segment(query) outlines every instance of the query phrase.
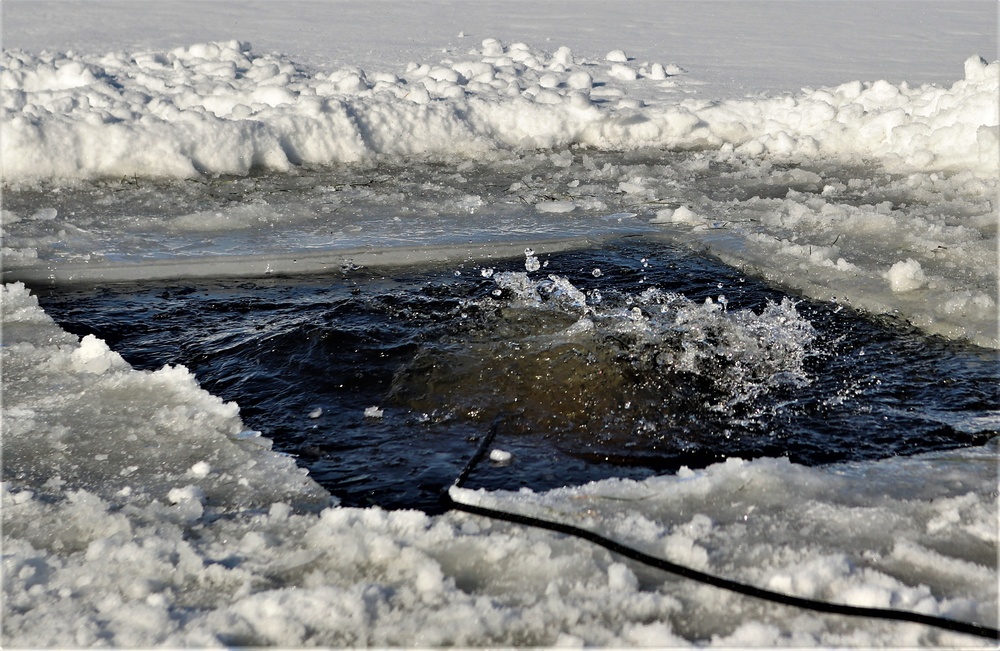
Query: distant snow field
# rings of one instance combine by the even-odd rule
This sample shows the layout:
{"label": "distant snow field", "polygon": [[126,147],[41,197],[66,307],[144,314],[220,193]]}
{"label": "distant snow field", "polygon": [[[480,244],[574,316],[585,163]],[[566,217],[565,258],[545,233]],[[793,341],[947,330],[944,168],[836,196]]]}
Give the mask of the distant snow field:
{"label": "distant snow field", "polygon": [[[785,3],[593,2],[69,3],[3,2],[4,49],[0,55],[0,164],[3,170],[3,645],[36,647],[119,646],[976,646],[988,641],[922,626],[824,616],[758,602],[641,568],[582,541],[467,515],[343,508],[262,434],[245,428],[237,406],[207,393],[184,367],[136,371],[101,339],[67,334],[43,311],[29,287],[76,282],[271,273],[271,260],[324,260],[341,252],[503,244],[522,250],[535,241],[626,234],[666,237],[706,250],[727,263],[801,294],[908,321],[923,331],[989,349],[1000,348],[997,326],[997,230],[1000,165],[1000,64],[997,60],[997,4],[989,2]],[[679,563],[777,591],[836,602],[910,610],[997,627],[997,439],[982,448],[808,469],[781,459],[735,460],[639,482],[616,480],[540,493],[454,490],[460,499],[563,519]],[[994,406],[980,428],[1000,428],[1000,407]],[[517,464],[517,455],[493,448],[494,463]],[[382,420],[381,406],[362,406],[368,420]]]}

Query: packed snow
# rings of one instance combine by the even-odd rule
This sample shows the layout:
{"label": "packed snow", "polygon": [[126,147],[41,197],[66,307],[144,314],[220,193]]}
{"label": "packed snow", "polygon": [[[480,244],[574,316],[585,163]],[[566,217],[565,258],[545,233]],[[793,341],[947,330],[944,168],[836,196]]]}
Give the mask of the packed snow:
{"label": "packed snow", "polygon": [[799,163],[816,160],[851,163],[877,158],[889,171],[969,171],[975,179],[996,177],[998,137],[997,99],[999,67],[975,55],[964,62],[964,79],[948,87],[856,82],[771,99],[681,100],[636,99],[629,86],[640,83],[671,92],[684,74],[677,65],[631,61],[619,50],[600,62],[577,56],[566,46],[550,51],[488,38],[462,58],[408,64],[403,70],[369,71],[353,66],[327,71],[308,70],[286,55],[257,54],[248,43],[233,41],[186,46],[167,51],[106,53],[101,55],[4,50],[2,62],[3,112],[0,116],[4,173],[7,183],[56,178],[148,177],[184,178],[202,174],[244,174],[256,169],[286,171],[295,165],[355,162],[375,155],[406,156],[425,154],[473,157],[498,149],[551,149],[576,145],[604,149],[724,149],[736,155]]}
{"label": "packed snow", "polygon": [[[423,225],[400,225],[400,213],[411,212],[443,185],[456,196],[428,212],[444,215],[424,244],[446,244],[457,232],[478,241],[497,234],[490,207],[516,197],[533,208],[506,232],[575,234],[615,230],[585,221],[611,212],[602,196],[628,195],[632,230],[648,222],[695,241],[730,263],[820,298],[838,300],[874,313],[895,313],[933,333],[998,348],[996,246],[1000,65],[972,55],[964,62],[964,78],[949,86],[855,82],[775,97],[719,100],[676,97],[687,76],[676,64],[633,60],[618,49],[598,60],[579,56],[566,46],[546,49],[488,38],[464,54],[384,72],[352,66],[327,71],[310,69],[287,55],[256,53],[248,43],[229,41],[150,51],[91,54],[3,51],[1,129],[4,183],[32,198],[30,211],[5,210],[4,280],[149,278],[196,272],[192,260],[113,273],[103,264],[116,249],[151,230],[159,232],[137,249],[147,254],[183,234],[188,239],[170,255],[228,253],[194,244],[207,234],[240,231],[250,258],[204,259],[204,274],[257,274],[309,269],[263,258],[277,246],[326,251],[361,245],[386,249],[419,238]],[[330,216],[350,193],[323,178],[321,202],[281,211],[278,197],[260,195],[257,181],[213,210],[189,210],[170,216],[176,184],[151,197],[146,181],[284,172],[346,164],[379,171],[391,161],[411,161],[414,169],[445,160],[459,173],[409,184],[387,175],[343,234],[330,238]],[[67,204],[72,192],[48,193],[49,183],[131,180],[142,214],[131,204],[112,223],[111,196],[89,217]],[[692,195],[682,171],[702,177],[710,170],[743,190],[743,196]],[[600,152],[644,152],[645,167],[593,162]],[[506,193],[483,193],[491,169],[504,169],[511,180]],[[529,177],[541,170],[546,193],[532,192]],[[478,164],[478,175],[462,176]],[[290,234],[309,229],[305,239]]]}
{"label": "packed snow", "polygon": [[[0,164],[3,170],[3,643],[8,646],[684,646],[978,646],[986,641],[922,626],[823,616],[754,601],[647,570],[579,540],[466,515],[344,508],[239,417],[239,406],[210,395],[183,366],[139,372],[93,335],[79,339],[57,327],[25,284],[204,274],[265,274],[309,250],[347,273],[389,251],[418,245],[478,247],[513,234],[503,246],[524,253],[528,273],[541,269],[539,241],[630,233],[686,241],[748,271],[808,295],[901,317],[932,333],[1000,349],[996,323],[1000,70],[995,51],[963,51],[971,33],[996,35],[996,3],[924,3],[915,15],[843,2],[853,12],[826,23],[792,5],[748,3],[761,24],[791,24],[797,44],[816,30],[823,47],[779,60],[764,34],[734,44],[735,52],[763,51],[774,65],[737,93],[714,52],[725,49],[736,22],[683,3],[666,3],[678,44],[709,43],[694,55],[658,44],[656,28],[642,2],[612,10],[561,2],[528,4],[485,3],[484,15],[508,18],[505,28],[487,19],[424,12],[393,22],[346,3],[312,4],[308,28],[264,5],[245,25],[269,46],[246,43],[232,5],[163,3],[161,24],[126,4],[88,2],[74,26],[71,4],[6,2],[0,73]],[[452,490],[454,499],[539,514],[588,527],[661,557],[776,591],[851,604],[908,609],[997,627],[997,439],[981,448],[810,469],[780,459],[736,460],[640,482],[613,480],[541,493]],[[937,76],[880,80],[866,71],[911,55],[932,58]],[[366,17],[364,37],[332,57],[320,18],[351,32],[336,10]],[[848,25],[863,71],[842,60]],[[494,448],[494,464],[518,464],[517,456]],[[905,55],[884,55],[891,34]],[[219,190],[223,184],[248,198],[241,204]],[[413,12],[411,3],[386,2],[384,9]],[[362,409],[373,420],[384,414],[375,404]],[[102,38],[79,36],[96,23]],[[12,47],[11,24],[25,26]],[[287,188],[310,197],[296,205]]]}

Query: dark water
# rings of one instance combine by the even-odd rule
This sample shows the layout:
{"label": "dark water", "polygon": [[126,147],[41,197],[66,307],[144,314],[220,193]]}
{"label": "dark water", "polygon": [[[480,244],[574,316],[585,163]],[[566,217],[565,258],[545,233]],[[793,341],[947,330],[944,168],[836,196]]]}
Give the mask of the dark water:
{"label": "dark water", "polygon": [[457,268],[366,271],[320,277],[108,287],[86,290],[39,290],[42,305],[65,329],[77,334],[96,334],[140,370],[181,363],[193,371],[206,390],[239,404],[246,425],[270,437],[346,505],[438,510],[438,494],[455,479],[490,426],[498,428],[495,446],[514,454],[510,464],[481,464],[467,483],[471,487],[544,489],[614,476],[639,478],[688,466],[697,468],[729,457],[784,456],[804,465],[877,458],[981,443],[995,434],[999,375],[996,353],[923,335],[898,323],[866,318],[835,305],[794,299],[715,261],[666,244],[636,238],[599,249],[542,257],[542,268],[524,276],[525,259]]}

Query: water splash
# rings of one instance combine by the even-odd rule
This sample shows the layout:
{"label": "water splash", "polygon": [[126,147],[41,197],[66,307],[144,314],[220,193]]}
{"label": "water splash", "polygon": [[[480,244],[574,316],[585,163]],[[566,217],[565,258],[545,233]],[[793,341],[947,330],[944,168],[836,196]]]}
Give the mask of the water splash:
{"label": "water splash", "polygon": [[[477,471],[476,486],[544,489],[614,476],[631,478],[704,466],[729,457],[783,456],[807,465],[893,456],[979,444],[997,434],[997,364],[990,351],[930,338],[894,322],[866,318],[833,303],[793,299],[711,259],[662,243],[630,238],[589,250],[545,254],[551,272],[524,273],[521,245],[515,258],[470,263],[428,270],[356,271],[347,276],[123,286],[42,293],[40,301],[71,333],[98,336],[137,368],[155,370],[166,364],[188,366],[205,389],[239,405],[247,430],[261,432],[347,504],[439,510],[438,496],[467,462],[471,445],[501,413],[497,445],[513,456],[510,464],[486,464]],[[373,405],[383,417],[365,416]]]}
{"label": "water splash", "polygon": [[490,420],[500,413],[507,414],[515,430],[550,435],[587,433],[602,440],[641,437],[650,438],[708,411],[751,418],[763,408],[759,399],[779,388],[805,386],[810,380],[804,364],[815,336],[811,323],[799,315],[791,298],[769,303],[759,314],[747,309],[729,311],[709,298],[702,304],[675,293],[652,288],[637,294],[617,291],[588,295],[565,277],[553,274],[538,280],[523,272],[506,272],[492,275],[498,291],[474,301],[480,319],[469,330],[426,345],[396,376],[389,395],[396,404],[444,419]]}

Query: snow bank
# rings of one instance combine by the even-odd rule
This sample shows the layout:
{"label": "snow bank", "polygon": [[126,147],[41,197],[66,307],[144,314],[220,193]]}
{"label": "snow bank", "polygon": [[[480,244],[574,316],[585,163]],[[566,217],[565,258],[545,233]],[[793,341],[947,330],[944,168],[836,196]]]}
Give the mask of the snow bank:
{"label": "snow bank", "polygon": [[997,175],[1000,126],[1000,62],[990,63],[975,55],[966,60],[964,67],[965,78],[948,88],[929,86],[911,88],[905,82],[896,86],[882,80],[871,83],[856,81],[836,86],[773,99],[694,104],[689,108],[708,124],[713,134],[725,145],[734,145],[736,153],[798,162],[827,159],[844,163],[872,160],[893,171],[936,170],[973,170],[977,176],[988,177]]}
{"label": "snow bank", "polygon": [[[56,327],[22,285],[3,288],[4,481],[0,491],[4,532],[3,642],[9,646],[49,647],[110,646],[583,646],[680,645],[973,646],[983,641],[916,625],[821,616],[755,602],[637,567],[585,542],[456,513],[432,517],[419,512],[323,507],[331,498],[258,437],[242,431],[236,408],[202,391],[184,368],[136,372],[97,338],[78,339]],[[919,457],[810,469],[778,459],[730,460],[703,470],[638,482],[613,480],[540,494],[453,490],[456,499],[556,518],[602,532],[660,557],[776,590],[859,605],[903,608],[996,626],[996,441],[986,446]]]}
{"label": "snow bank", "polygon": [[736,155],[798,161],[824,159],[852,162],[875,158],[894,170],[969,169],[979,176],[997,175],[999,66],[972,56],[965,64],[965,78],[949,88],[854,82],[833,88],[762,100],[678,101],[674,94],[685,82],[676,65],[631,61],[620,51],[602,61],[578,58],[565,46],[550,52],[519,43],[507,45],[488,38],[465,59],[410,64],[402,71],[366,71],[354,66],[330,71],[311,71],[285,55],[255,53],[249,45],[235,41],[202,44],[157,52],[118,52],[101,55],[4,51],[0,60],[2,165],[6,182],[131,176],[178,178],[207,174],[244,174],[254,169],[287,170],[296,165],[353,162],[379,155],[479,156],[496,149],[556,148],[576,144],[608,149],[659,148],[726,148]]}
{"label": "snow bank", "polygon": [[[526,238],[612,232],[609,214],[629,215],[618,232],[663,230],[689,237],[729,263],[817,298],[837,300],[874,313],[895,313],[929,332],[997,348],[997,179],[1000,172],[1000,65],[973,56],[965,62],[964,78],[949,87],[860,81],[782,96],[723,100],[681,99],[692,80],[674,64],[635,60],[617,48],[598,58],[583,58],[564,46],[549,50],[489,38],[466,54],[388,71],[307,68],[284,54],[263,54],[236,40],[164,50],[99,54],[3,52],[0,74],[0,157],[7,189],[25,191],[3,211],[4,281],[60,282],[65,279],[171,277],[179,272],[265,274],[310,268],[299,259],[302,250],[323,251],[363,246],[380,250],[411,241],[431,245],[520,233]],[[221,188],[138,182],[140,177],[180,178],[246,174],[254,169],[291,172]],[[76,195],[47,193],[45,186],[99,178],[127,179],[95,201],[85,186]],[[335,162],[356,173],[322,175]],[[427,161],[442,158],[454,164],[445,172]],[[198,255],[211,262],[198,265],[177,258]],[[274,253],[289,254],[291,263],[278,265]],[[273,177],[298,178],[284,188]],[[635,165],[627,153],[649,162]]]}
{"label": "snow bank", "polygon": [[949,174],[919,172],[894,176],[868,169],[850,169],[830,174],[818,167],[820,174],[800,169],[788,171],[765,165],[728,177],[734,185],[747,184],[749,200],[704,202],[704,217],[668,215],[669,209],[653,219],[666,231],[704,247],[728,263],[783,286],[794,288],[816,299],[840,302],[874,314],[898,315],[927,332],[992,348],[1000,347],[997,318],[997,179],[975,180],[968,171]]}
{"label": "snow bank", "polygon": [[201,389],[192,374],[182,367],[166,367],[155,372],[135,371],[104,342],[89,334],[81,341],[57,327],[22,284],[3,285],[0,296],[3,319],[3,448],[5,481],[29,485],[42,494],[84,492],[115,503],[152,504],[177,517],[199,517],[207,512],[260,508],[278,500],[324,504],[331,498],[288,458],[269,451],[271,442],[256,432],[244,431],[235,403],[225,403]]}

